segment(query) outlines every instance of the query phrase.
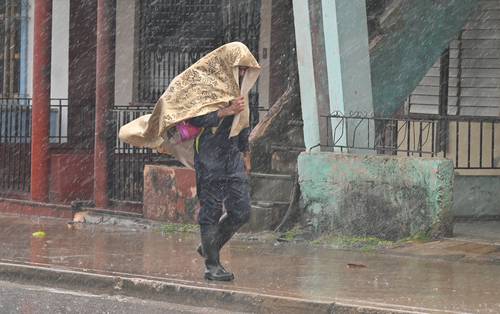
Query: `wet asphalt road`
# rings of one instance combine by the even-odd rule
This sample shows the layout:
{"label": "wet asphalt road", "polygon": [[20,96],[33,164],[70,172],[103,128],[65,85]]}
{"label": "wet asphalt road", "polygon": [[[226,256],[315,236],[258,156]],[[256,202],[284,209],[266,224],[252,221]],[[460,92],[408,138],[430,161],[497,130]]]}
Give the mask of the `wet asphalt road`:
{"label": "wet asphalt road", "polygon": [[169,303],[146,300],[121,296],[97,295],[87,293],[27,285],[23,285],[2,281],[0,281],[0,314],[43,314],[84,313],[107,313],[134,314],[145,313],[149,314],[164,313],[235,313],[212,308],[187,306]]}

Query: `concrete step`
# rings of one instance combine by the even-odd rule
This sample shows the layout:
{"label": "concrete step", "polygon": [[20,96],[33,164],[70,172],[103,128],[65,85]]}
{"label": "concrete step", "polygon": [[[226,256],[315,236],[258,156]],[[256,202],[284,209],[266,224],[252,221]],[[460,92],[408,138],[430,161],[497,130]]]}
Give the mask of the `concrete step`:
{"label": "concrete step", "polygon": [[284,202],[255,202],[252,204],[252,208],[249,222],[240,229],[239,232],[247,233],[251,232],[272,231],[278,226],[288,207],[288,203]]}
{"label": "concrete step", "polygon": [[289,203],[293,185],[293,176],[286,174],[275,174],[253,173],[252,172],[250,181],[251,183],[251,188],[252,200],[256,201],[276,203],[276,202]]}
{"label": "concrete step", "polygon": [[303,120],[296,119],[294,120],[290,120],[288,123],[289,126],[294,126],[303,127]]}
{"label": "concrete step", "polygon": [[273,145],[271,147],[272,152],[271,161],[271,170],[274,172],[284,174],[292,175],[296,173],[297,158],[301,152],[305,151],[305,147],[294,147]]}
{"label": "concrete step", "polygon": [[285,214],[288,208],[293,187],[293,176],[285,174],[252,173],[251,178],[252,202],[252,208],[250,220],[241,230],[241,232],[256,232],[273,230],[278,226]]}

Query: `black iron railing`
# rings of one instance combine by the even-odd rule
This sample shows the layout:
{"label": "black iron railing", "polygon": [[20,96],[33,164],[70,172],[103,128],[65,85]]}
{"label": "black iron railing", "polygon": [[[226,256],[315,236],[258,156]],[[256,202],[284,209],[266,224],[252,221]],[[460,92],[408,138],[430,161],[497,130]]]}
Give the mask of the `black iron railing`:
{"label": "black iron railing", "polygon": [[[0,191],[19,192],[29,192],[30,188],[31,160],[31,111],[32,100],[28,98],[0,98]],[[155,164],[159,163],[171,165],[181,165],[169,156],[159,154],[152,150],[134,147],[119,141],[117,135],[112,144],[112,153],[110,158],[111,174],[110,178],[111,192],[111,199],[138,202],[142,201],[143,185],[143,172],[145,164]],[[51,99],[50,122],[50,145],[64,147],[72,142],[71,147],[81,142],[80,133],[69,134],[69,130],[72,125],[81,126],[89,123],[82,120],[93,120],[94,111],[90,110],[70,117],[67,99]],[[141,116],[152,112],[153,104],[139,107],[126,106],[114,108],[111,112],[114,131],[116,136],[121,126]],[[256,108],[257,112],[261,109]]]}
{"label": "black iron railing", "polygon": [[[112,200],[134,202],[142,202],[143,198],[143,172],[145,164],[159,164],[178,165],[178,163],[168,155],[159,154],[151,149],[135,147],[123,142],[122,143],[116,135],[110,161],[111,165],[110,188]],[[112,115],[113,127],[117,136],[121,127],[131,121],[143,115],[151,113],[153,108],[152,106],[115,106],[112,111]]]}
{"label": "black iron railing", "polygon": [[439,116],[386,118],[357,113],[346,115],[339,113],[334,113],[325,117],[332,127],[328,130],[327,142],[322,145],[324,150],[330,150],[342,152],[370,152],[380,154],[423,157],[442,157],[452,159],[456,169],[500,169],[500,148],[497,144],[500,134],[500,118],[492,117]]}
{"label": "black iron railing", "polygon": [[6,191],[27,192],[30,188],[31,154],[31,103],[30,99],[5,99],[0,99],[0,191]]}
{"label": "black iron railing", "polygon": [[[31,160],[31,116],[32,102],[31,98],[0,98],[0,190],[5,191],[28,192],[30,188]],[[68,142],[68,103],[67,99],[51,99],[50,110],[50,136],[49,140],[51,144],[63,144]]]}

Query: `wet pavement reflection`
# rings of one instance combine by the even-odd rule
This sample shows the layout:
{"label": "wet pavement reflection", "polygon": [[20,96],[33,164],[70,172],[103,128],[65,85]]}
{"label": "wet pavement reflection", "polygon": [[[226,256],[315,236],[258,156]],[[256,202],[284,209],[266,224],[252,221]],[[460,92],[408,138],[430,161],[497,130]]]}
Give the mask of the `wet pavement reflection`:
{"label": "wet pavement reflection", "polygon": [[[0,260],[51,265],[89,271],[123,273],[145,277],[162,278],[196,285],[235,289],[277,295],[292,296],[322,300],[353,300],[359,303],[366,302],[432,309],[439,311],[480,312],[500,312],[500,265],[464,263],[441,260],[358,252],[291,244],[233,241],[222,252],[222,262],[236,274],[236,280],[232,283],[209,283],[202,279],[202,260],[195,251],[199,240],[197,234],[185,234],[163,235],[158,231],[146,230],[135,230],[128,228],[99,225],[82,225],[74,229],[68,229],[66,220],[28,217],[0,216]],[[32,233],[41,230],[46,232],[46,238],[33,238]],[[348,267],[348,264],[360,264],[368,267]]]}

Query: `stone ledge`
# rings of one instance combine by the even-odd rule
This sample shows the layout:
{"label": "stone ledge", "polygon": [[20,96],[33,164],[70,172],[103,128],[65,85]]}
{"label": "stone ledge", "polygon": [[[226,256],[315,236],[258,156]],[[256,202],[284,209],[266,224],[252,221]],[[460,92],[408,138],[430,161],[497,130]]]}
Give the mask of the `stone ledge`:
{"label": "stone ledge", "polygon": [[172,222],[177,223],[195,223],[197,220],[197,215],[199,208],[198,201],[196,195],[196,181],[195,172],[190,169],[178,167],[170,167],[155,165],[146,165],[144,171],[144,186],[143,209],[144,218],[148,219]]}
{"label": "stone ledge", "polygon": [[316,232],[331,232],[353,236],[370,236],[390,240],[397,240],[417,234],[421,234],[433,238],[451,235],[453,222],[451,210],[454,171],[452,161],[438,158],[420,158],[379,155],[359,155],[319,152],[317,153],[302,153],[299,157],[299,180],[302,196],[302,205],[305,209],[306,219],[312,223]]}

